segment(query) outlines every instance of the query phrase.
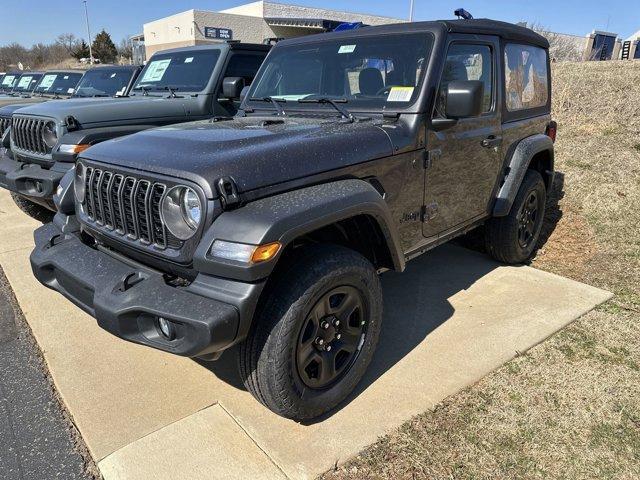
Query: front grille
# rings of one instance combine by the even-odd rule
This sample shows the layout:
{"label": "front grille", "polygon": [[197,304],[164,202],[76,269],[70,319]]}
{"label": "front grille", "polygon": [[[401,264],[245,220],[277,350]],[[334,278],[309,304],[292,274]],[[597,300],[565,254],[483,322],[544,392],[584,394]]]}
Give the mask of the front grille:
{"label": "front grille", "polygon": [[0,139],[4,135],[6,131],[11,125],[11,121],[12,121],[11,117],[0,117]]}
{"label": "front grille", "polygon": [[48,121],[41,119],[17,116],[14,115],[12,127],[12,138],[16,148],[20,150],[43,155],[49,154],[49,150],[41,136]]}
{"label": "front grille", "polygon": [[83,204],[87,218],[98,226],[114,232],[131,240],[138,240],[144,244],[152,245],[163,249],[169,247],[177,249],[180,245],[167,230],[160,216],[161,204],[168,187],[161,183],[140,179],[127,175],[92,167],[87,167],[85,184],[86,190],[85,200]]}

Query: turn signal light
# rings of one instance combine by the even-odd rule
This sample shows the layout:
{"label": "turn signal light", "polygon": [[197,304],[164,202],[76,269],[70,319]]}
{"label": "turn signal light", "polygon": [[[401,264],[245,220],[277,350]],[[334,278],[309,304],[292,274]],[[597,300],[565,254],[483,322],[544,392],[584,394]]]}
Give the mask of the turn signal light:
{"label": "turn signal light", "polygon": [[258,263],[270,260],[280,251],[281,245],[278,241],[273,243],[267,244],[259,246],[255,249],[252,255],[251,260],[252,263]]}
{"label": "turn signal light", "polygon": [[74,154],[78,154],[88,149],[91,145],[87,144],[64,144],[59,147],[59,151],[66,153]]}

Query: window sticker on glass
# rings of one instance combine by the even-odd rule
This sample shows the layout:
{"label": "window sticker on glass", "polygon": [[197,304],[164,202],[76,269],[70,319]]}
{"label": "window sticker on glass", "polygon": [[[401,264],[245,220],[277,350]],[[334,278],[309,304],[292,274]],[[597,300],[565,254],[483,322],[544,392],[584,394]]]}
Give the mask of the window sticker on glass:
{"label": "window sticker on glass", "polygon": [[110,78],[115,78],[117,74],[118,73],[112,73],[110,76]]}
{"label": "window sticker on glass", "polygon": [[355,51],[356,47],[356,45],[341,45],[338,52],[340,54],[348,53],[352,53]]}
{"label": "window sticker on glass", "polygon": [[41,89],[45,90],[50,88],[53,84],[57,77],[58,76],[54,74],[52,75],[45,75],[43,79],[41,81],[38,88]]}
{"label": "window sticker on glass", "polygon": [[69,78],[69,76],[67,75],[63,77],[64,80],[68,80]]}
{"label": "window sticker on glass", "polygon": [[10,85],[12,84],[15,79],[15,76],[9,75],[3,79],[2,84],[3,86]]}
{"label": "window sticker on glass", "polygon": [[185,57],[184,63],[192,63],[194,58],[195,57],[187,57],[186,59]]}
{"label": "window sticker on glass", "polygon": [[73,94],[75,91],[75,89],[73,88],[68,88],[67,93],[69,94]]}
{"label": "window sticker on glass", "polygon": [[115,93],[115,96],[123,96],[125,92],[126,87],[123,87],[123,88]]}
{"label": "window sticker on glass", "polygon": [[164,59],[162,60],[152,61],[148,66],[147,70],[140,83],[149,82],[157,82],[161,80],[170,63],[171,63],[171,59]]}
{"label": "window sticker on glass", "polygon": [[25,88],[29,86],[33,77],[29,76],[24,76],[26,77],[21,77],[21,78],[17,86],[19,88]]}
{"label": "window sticker on glass", "polygon": [[387,102],[407,102],[411,100],[415,87],[392,87],[387,98]]}

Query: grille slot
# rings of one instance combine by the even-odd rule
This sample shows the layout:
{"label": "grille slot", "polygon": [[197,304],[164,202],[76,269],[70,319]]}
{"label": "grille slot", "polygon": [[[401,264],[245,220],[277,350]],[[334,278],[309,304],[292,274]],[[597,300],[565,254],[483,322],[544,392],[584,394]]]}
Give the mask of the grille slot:
{"label": "grille slot", "polygon": [[42,155],[46,155],[50,152],[42,137],[43,132],[48,120],[38,119],[26,117],[14,116],[12,123],[12,136],[15,147],[20,150]]}
{"label": "grille slot", "polygon": [[92,167],[86,167],[86,196],[83,205],[87,217],[97,225],[108,230],[127,237],[132,240],[138,240],[146,244],[152,244],[160,248],[179,248],[182,243],[173,241],[162,221],[160,211],[162,201],[167,190],[166,185],[136,178]]}
{"label": "grille slot", "polygon": [[0,117],[0,138],[3,136],[7,129],[11,126],[12,120],[10,117]]}

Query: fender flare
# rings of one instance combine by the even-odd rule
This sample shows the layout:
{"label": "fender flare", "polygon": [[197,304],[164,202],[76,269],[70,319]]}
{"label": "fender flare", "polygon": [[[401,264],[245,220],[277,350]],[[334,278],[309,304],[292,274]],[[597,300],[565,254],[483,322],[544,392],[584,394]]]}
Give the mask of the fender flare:
{"label": "fender flare", "polygon": [[507,173],[505,177],[504,182],[497,193],[492,213],[494,217],[500,217],[508,215],[510,211],[518,191],[531,161],[534,156],[539,153],[545,151],[549,151],[553,162],[554,154],[554,147],[553,142],[548,136],[541,134],[537,134],[523,139],[518,143],[511,156],[507,164]]}
{"label": "fender flare", "polygon": [[302,188],[255,201],[237,209],[224,212],[216,218],[204,235],[195,253],[193,262],[195,270],[202,273],[245,281],[256,281],[267,277],[273,270],[279,258],[280,254],[270,261],[252,265],[211,257],[208,252],[216,239],[240,243],[259,245],[278,241],[286,246],[295,238],[341,220],[364,214],[373,217],[382,231],[394,265],[394,270],[402,271],[406,265],[398,234],[395,228],[389,208],[379,192],[368,182],[356,179],[348,179]]}

